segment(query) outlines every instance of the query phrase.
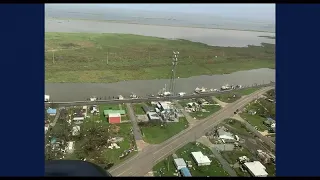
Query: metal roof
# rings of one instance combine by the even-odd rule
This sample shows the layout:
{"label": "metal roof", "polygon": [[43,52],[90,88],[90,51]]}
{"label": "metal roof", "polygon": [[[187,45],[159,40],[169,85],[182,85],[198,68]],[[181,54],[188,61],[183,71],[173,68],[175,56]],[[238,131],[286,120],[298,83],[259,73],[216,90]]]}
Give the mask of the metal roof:
{"label": "metal roof", "polygon": [[112,113],[118,113],[122,115],[124,115],[126,113],[125,110],[104,110],[103,113],[104,111],[104,115],[108,115]]}
{"label": "metal roof", "polygon": [[183,176],[186,177],[192,177],[192,176],[188,168],[184,167],[182,168],[180,169],[182,170],[180,170]]}

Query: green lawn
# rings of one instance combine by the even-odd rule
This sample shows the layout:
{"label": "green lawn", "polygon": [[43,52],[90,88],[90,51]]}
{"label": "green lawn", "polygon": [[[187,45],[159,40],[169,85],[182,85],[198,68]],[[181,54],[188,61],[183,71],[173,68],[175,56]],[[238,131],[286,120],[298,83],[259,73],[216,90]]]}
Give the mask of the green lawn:
{"label": "green lawn", "polygon": [[[178,150],[174,153],[180,158],[182,158],[186,161],[191,161],[193,167],[189,169],[192,175],[193,176],[198,177],[202,177],[211,176],[209,177],[218,176],[229,176],[227,172],[223,169],[221,164],[215,159],[212,157],[212,153],[210,149],[203,145],[199,143],[198,146],[193,142],[194,143],[189,143]],[[173,173],[175,173],[176,168],[175,167],[172,156],[171,155],[164,160],[158,163],[153,167],[153,171],[155,171],[155,176],[174,176]],[[211,165],[209,166],[204,166],[198,167],[194,161],[191,155],[191,152],[195,152],[200,150],[203,154],[208,156],[212,161]],[[164,174],[160,174],[160,170],[161,168]]]}
{"label": "green lawn", "polygon": [[180,118],[179,122],[169,122],[166,127],[162,127],[159,125],[144,127],[145,126],[140,126],[140,128],[143,134],[144,141],[151,144],[158,144],[163,142],[173,136],[177,134],[188,127],[188,122],[185,117],[181,118]]}
{"label": "green lawn", "polygon": [[266,120],[266,118],[264,118],[258,115],[252,115],[245,112],[243,113],[240,114],[240,115],[244,120],[248,121],[251,125],[255,127],[255,125],[258,129],[256,130],[263,131],[270,129],[262,122]]}
{"label": "green lawn", "polygon": [[133,108],[136,115],[144,115],[145,113],[143,109],[143,105],[139,103],[140,104],[133,104]]}
{"label": "green lawn", "polygon": [[245,126],[244,124],[237,120],[233,119],[225,119],[223,123],[228,125],[234,128],[235,130],[236,128],[237,134],[242,135],[249,136],[253,136],[248,132],[250,132]]}
{"label": "green lawn", "polygon": [[125,34],[87,33],[59,33],[47,32],[45,35],[45,82],[115,82],[125,80],[150,79],[159,79],[170,78],[171,60],[172,50],[179,50],[181,59],[183,59],[177,67],[177,73],[181,78],[199,75],[225,74],[242,70],[246,70],[260,68],[275,68],[275,45],[269,44],[262,44],[262,46],[234,47],[220,47],[210,46],[200,43],[183,40],[172,40],[161,38]]}
{"label": "green lawn", "polygon": [[261,88],[255,87],[251,87],[253,88],[248,88],[236,90],[232,92],[228,93],[220,94],[216,96],[216,98],[223,102],[230,103],[234,102],[242,97],[242,96],[251,94],[252,93],[256,91]]}

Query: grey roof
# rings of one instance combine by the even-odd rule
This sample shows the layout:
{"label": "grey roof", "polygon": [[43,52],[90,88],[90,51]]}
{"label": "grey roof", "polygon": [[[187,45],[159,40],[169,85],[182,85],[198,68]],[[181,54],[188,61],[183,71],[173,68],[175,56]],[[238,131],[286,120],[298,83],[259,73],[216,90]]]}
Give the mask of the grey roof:
{"label": "grey roof", "polygon": [[176,158],[178,159],[174,159],[175,164],[178,166],[187,166],[186,163],[183,158]]}

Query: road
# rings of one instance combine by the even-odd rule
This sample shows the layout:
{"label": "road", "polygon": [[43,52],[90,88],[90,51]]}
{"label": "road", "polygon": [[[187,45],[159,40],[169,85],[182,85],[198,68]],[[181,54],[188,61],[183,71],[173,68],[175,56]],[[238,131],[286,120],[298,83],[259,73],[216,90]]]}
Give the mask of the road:
{"label": "road", "polygon": [[[106,104],[110,104],[129,103],[138,103],[150,101],[163,101],[172,100],[187,99],[204,97],[213,96],[218,94],[222,94],[227,93],[234,91],[235,90],[224,90],[226,91],[214,92],[207,92],[198,94],[194,94],[181,96],[171,96],[158,98],[156,97],[147,97],[136,99],[125,99],[121,100],[117,99],[104,100],[90,101],[84,101],[64,102],[44,102],[47,104],[51,104],[49,103],[56,104],[66,106],[88,105]],[[254,87],[266,87],[273,86],[276,84],[274,83],[268,83],[270,84],[265,84],[261,85],[246,87],[240,89],[244,89]]]}
{"label": "road", "polygon": [[131,121],[133,129],[133,134],[136,141],[141,140],[143,140],[140,129],[136,120],[136,117],[134,111],[132,107],[132,104],[128,103],[126,103],[128,113],[130,121]]}
{"label": "road", "polygon": [[200,121],[199,121],[185,130],[174,136],[161,144],[149,146],[142,150],[141,152],[119,165],[110,169],[109,172],[114,176],[143,176],[149,172],[155,164],[176,151],[178,149],[182,147],[189,142],[194,141],[202,136],[207,132],[217,125],[222,121],[227,118],[232,117],[235,111],[244,107],[260,95],[273,88],[274,87],[266,87],[255,92],[247,96],[241,98],[235,102],[230,104],[226,105],[226,107],[220,110],[213,115]]}

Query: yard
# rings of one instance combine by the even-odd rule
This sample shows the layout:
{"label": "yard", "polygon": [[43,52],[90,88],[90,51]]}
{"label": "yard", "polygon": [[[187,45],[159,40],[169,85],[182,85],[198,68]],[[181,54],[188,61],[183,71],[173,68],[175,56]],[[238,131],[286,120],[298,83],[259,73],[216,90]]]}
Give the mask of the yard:
{"label": "yard", "polygon": [[143,104],[139,103],[140,104],[133,104],[133,108],[136,115],[144,115],[145,113],[143,109]]}
{"label": "yard", "polygon": [[261,88],[255,87],[250,87],[252,88],[247,88],[243,89],[235,90],[229,93],[226,93],[220,94],[216,96],[215,97],[221,101],[226,103],[230,103],[234,102],[242,97],[242,96],[251,94],[252,93],[256,91]]}
{"label": "yard", "polygon": [[188,122],[185,117],[183,117],[179,119],[179,122],[170,122],[166,124],[168,125],[161,126],[160,124],[156,124],[145,126],[141,126],[140,124],[140,128],[143,135],[144,141],[151,144],[158,144],[163,142],[173,136],[177,134],[188,127]]}
{"label": "yard", "polygon": [[252,135],[251,135],[249,130],[244,126],[246,125],[237,120],[233,119],[225,119],[223,123],[235,129],[236,133],[240,135],[249,136],[254,136]]}
{"label": "yard", "polygon": [[[215,159],[212,157],[212,153],[210,149],[203,145],[199,143],[197,144],[193,142],[194,143],[189,143],[178,150],[174,153],[179,157],[177,158],[182,158],[186,161],[191,161],[192,163],[192,168],[190,168],[190,173],[191,171],[192,176],[198,177],[215,176],[229,176],[227,172],[223,169],[221,164]],[[173,157],[169,156],[164,160],[160,162],[153,167],[153,171],[155,172],[155,176],[174,176],[175,171],[176,169],[173,161]],[[211,165],[207,166],[202,166],[198,167],[193,159],[191,155],[191,152],[195,152],[200,150],[203,154],[208,156],[211,161]],[[163,173],[160,173],[160,169],[161,169]]]}
{"label": "yard", "polygon": [[266,120],[267,119],[256,114],[254,115],[252,115],[246,112],[244,112],[239,115],[245,120],[249,122],[252,126],[257,127],[257,130],[262,132],[268,130],[269,128],[262,122]]}

